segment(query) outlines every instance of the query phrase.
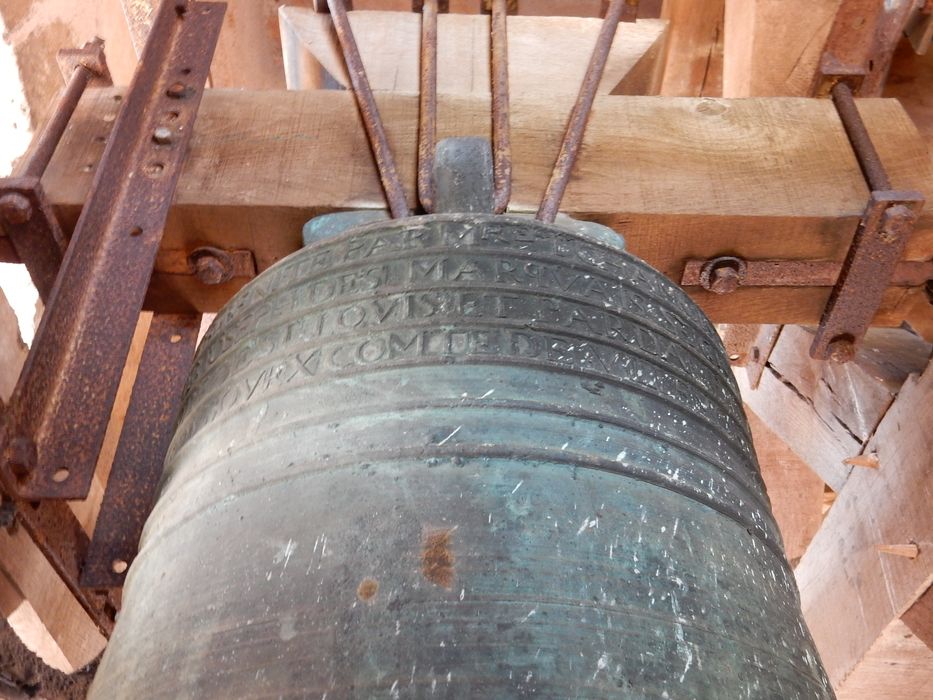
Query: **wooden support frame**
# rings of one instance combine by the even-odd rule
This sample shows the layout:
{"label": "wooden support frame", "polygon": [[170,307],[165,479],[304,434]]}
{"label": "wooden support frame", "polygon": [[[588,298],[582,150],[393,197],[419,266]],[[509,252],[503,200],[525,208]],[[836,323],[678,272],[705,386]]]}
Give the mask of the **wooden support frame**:
{"label": "wooden support frame", "polygon": [[[861,663],[872,660],[871,650],[892,623],[913,606],[933,579],[933,510],[929,507],[933,486],[933,472],[930,468],[930,435],[933,430],[933,410],[929,398],[933,390],[933,365],[929,365],[922,375],[909,378],[866,447],[880,458],[878,469],[857,469],[852,473],[796,570],[804,614],[830,678],[838,689],[844,690],[849,678],[858,679]],[[884,546],[915,544],[920,555],[912,558],[885,553]]]}
{"label": "wooden support frame", "polygon": [[[813,99],[716,100],[712,99],[605,96],[598,99],[575,176],[563,204],[567,214],[608,224],[624,235],[630,250],[677,280],[687,259],[729,253],[749,258],[843,259],[867,194],[860,170],[831,103]],[[213,90],[205,95],[195,136],[163,240],[163,249],[188,250],[204,245],[252,250],[260,271],[298,248],[301,224],[314,215],[334,210],[384,207],[382,195],[351,97],[341,91],[263,92]],[[75,218],[88,187],[99,152],[94,140],[114,112],[116,92],[92,90],[83,100],[46,176],[46,189],[66,228]],[[513,99],[513,211],[534,211],[543,191],[566,119],[566,111],[544,99]],[[696,288],[690,292],[715,322],[817,323],[830,288],[744,288],[722,297]],[[859,105],[894,183],[933,193],[933,175],[925,146],[901,107],[893,100],[862,100]],[[157,269],[146,307],[165,312],[216,311],[244,281],[208,286],[191,275],[164,274]],[[408,193],[414,190],[417,96],[386,94],[377,97]],[[440,98],[439,136],[489,132],[489,104],[485,97],[457,95]],[[874,323],[895,326],[905,319],[933,333],[929,303],[921,288],[888,290]],[[924,259],[933,244],[933,213],[922,216],[905,258]]]}

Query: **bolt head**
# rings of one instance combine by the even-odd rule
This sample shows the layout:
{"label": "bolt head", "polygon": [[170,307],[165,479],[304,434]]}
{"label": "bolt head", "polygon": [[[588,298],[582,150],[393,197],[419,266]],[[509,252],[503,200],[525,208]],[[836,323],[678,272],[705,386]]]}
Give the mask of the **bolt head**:
{"label": "bolt head", "polygon": [[856,351],[855,343],[852,339],[844,337],[838,337],[830,342],[827,349],[829,359],[837,363],[841,364],[849,362],[854,358]]}
{"label": "bolt head", "polygon": [[9,442],[5,456],[6,463],[11,472],[19,478],[26,477],[31,471],[35,469],[37,462],[37,451],[35,443],[25,436],[16,436]]}
{"label": "bolt head", "polygon": [[168,127],[160,126],[155,129],[152,137],[154,142],[161,145],[167,145],[172,142],[174,134]]}
{"label": "bolt head", "polygon": [[23,224],[30,220],[33,212],[29,199],[22,195],[17,193],[11,193],[0,198],[0,212],[7,223],[14,225]]}
{"label": "bolt head", "polygon": [[710,291],[719,294],[726,294],[734,292],[739,286],[740,281],[738,271],[732,267],[724,266],[712,270],[710,274]]}
{"label": "bolt head", "polygon": [[176,82],[171,84],[166,91],[167,96],[172,98],[179,99],[186,97],[189,93],[189,89],[183,82]]}
{"label": "bolt head", "polygon": [[209,285],[214,285],[219,284],[226,280],[227,276],[227,270],[221,261],[214,257],[205,255],[198,258],[195,263],[195,267],[197,276],[202,283]]}

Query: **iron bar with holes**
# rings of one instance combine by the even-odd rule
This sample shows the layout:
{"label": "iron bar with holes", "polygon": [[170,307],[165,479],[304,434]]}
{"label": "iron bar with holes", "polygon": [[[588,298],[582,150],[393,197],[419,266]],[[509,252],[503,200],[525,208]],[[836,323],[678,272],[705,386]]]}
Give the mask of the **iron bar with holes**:
{"label": "iron bar with holes", "polygon": [[[59,273],[59,277],[9,406],[3,426],[1,476],[9,493],[30,501],[45,498],[82,499],[87,496],[136,323],[151,276],[162,233],[186,151],[224,13],[224,3],[165,0],[159,8],[142,59],[119,114]],[[171,133],[170,143],[157,142],[153,134],[162,127]]]}

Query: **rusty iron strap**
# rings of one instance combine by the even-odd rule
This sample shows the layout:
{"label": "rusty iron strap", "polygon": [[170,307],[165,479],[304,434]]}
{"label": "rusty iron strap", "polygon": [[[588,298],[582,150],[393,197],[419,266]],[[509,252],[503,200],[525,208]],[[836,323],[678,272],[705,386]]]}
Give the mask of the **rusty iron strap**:
{"label": "rusty iron strap", "polygon": [[200,315],[177,315],[155,314],[152,319],[94,533],[81,574],[81,587],[108,588],[122,586],[126,571],[136,555],[144,523],[153,505],[166,454],[172,437],[185,383],[193,359],[200,323]]}
{"label": "rusty iron strap", "polygon": [[32,145],[30,150],[14,177],[0,179],[0,212],[4,230],[19,260],[25,264],[43,303],[48,304],[67,243],[40,181],[82,95],[92,79],[105,84],[110,81],[101,40],[96,40],[79,49],[59,51],[59,59],[63,64],[63,72],[70,70],[65,87],[57,99],[50,118]]}
{"label": "rusty iron strap", "polygon": [[[151,274],[226,7],[223,3],[164,0],[158,11],[146,47],[102,158],[101,163],[62,264],[62,269],[11,401],[3,431],[2,477],[8,489],[24,499],[83,499],[87,495],[132,336]],[[157,130],[169,138],[157,138]],[[24,446],[11,451],[13,443]]]}
{"label": "rusty iron strap", "polygon": [[924,201],[918,192],[874,191],[857,229],[836,283],[825,308],[809,353],[816,359],[832,359],[845,362],[854,355],[855,347],[869,327],[897,267]]}
{"label": "rusty iron strap", "polygon": [[891,190],[891,183],[858,110],[850,85],[839,83],[832,88],[833,102],[871,192],[868,203],[854,235],[837,280],[823,313],[810,350],[811,357],[845,362],[854,357],[856,346],[870,325],[899,262],[924,203],[924,197],[919,192]]}
{"label": "rusty iron strap", "polygon": [[374,157],[392,217],[397,218],[408,216],[410,212],[397,168],[379,111],[374,98],[347,14],[345,0],[327,0],[335,29],[342,51],[358,108]]}
{"label": "rusty iron strap", "polygon": [[[506,0],[492,0],[490,26],[490,61],[492,120],[493,174],[494,183],[493,206],[495,213],[502,213],[507,209],[511,193],[511,146],[510,137],[507,38],[507,19],[508,9]],[[422,30],[421,39],[418,160],[417,184],[419,201],[427,214],[435,211],[434,167],[436,152],[437,97],[437,46],[438,42],[437,19],[439,9],[437,0],[424,0],[422,10]]]}
{"label": "rusty iron strap", "polygon": [[490,27],[491,70],[493,160],[494,187],[493,202],[494,213],[502,213],[507,209],[511,194],[511,180],[512,172],[509,115],[510,108],[507,39],[507,22],[508,8],[506,0],[492,0]]}
{"label": "rusty iron strap", "polygon": [[28,176],[16,176],[0,180],[0,213],[3,219],[3,228],[17,257],[26,267],[43,303],[48,305],[67,244],[56,217],[38,177]]}
{"label": "rusty iron strap", "polygon": [[[719,294],[729,293],[740,287],[833,287],[838,279],[843,265],[839,261],[786,260],[741,260],[739,265],[734,263],[739,258],[723,257],[706,260],[688,260],[680,282],[682,286],[699,286]],[[933,280],[933,261],[900,261],[895,267],[888,285],[898,287],[924,286],[928,280]],[[724,281],[732,278],[736,280],[734,286]]]}
{"label": "rusty iron strap", "polygon": [[437,0],[423,0],[421,16],[420,73],[419,108],[418,161],[417,186],[419,202],[426,213],[433,213],[435,206],[435,186],[433,172],[436,153],[437,91],[437,19],[438,11]]}
{"label": "rusty iron strap", "polygon": [[880,96],[889,70],[894,51],[914,10],[914,0],[902,0],[896,3],[885,0],[846,0],[840,3],[827,39],[814,80],[811,95],[826,96],[840,81],[849,84],[853,91],[863,96]]}
{"label": "rusty iron strap", "polygon": [[113,627],[117,605],[112,594],[82,589],[79,585],[80,568],[85,558],[88,547],[88,537],[66,502],[46,500],[39,503],[16,501],[16,523],[28,533],[72,594],[93,620],[104,635],[109,637]]}
{"label": "rusty iron strap", "polygon": [[596,93],[601,80],[618,24],[621,20],[634,21],[637,10],[637,3],[632,4],[626,0],[612,0],[604,19],[585,75],[576,101],[572,110],[552,175],[537,213],[537,220],[550,223],[555,220],[581,146]]}

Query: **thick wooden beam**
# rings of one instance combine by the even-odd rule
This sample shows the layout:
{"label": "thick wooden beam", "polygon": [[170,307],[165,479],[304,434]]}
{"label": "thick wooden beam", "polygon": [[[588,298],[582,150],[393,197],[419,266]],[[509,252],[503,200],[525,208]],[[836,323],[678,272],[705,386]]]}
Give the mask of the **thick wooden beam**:
{"label": "thick wooden beam", "polygon": [[723,71],[723,95],[727,97],[762,96],[805,96],[811,94],[812,85],[824,46],[841,0],[725,0],[724,66]]}
{"label": "thick wooden beam", "polygon": [[[804,615],[833,685],[842,688],[886,628],[910,607],[933,581],[933,485],[931,463],[933,424],[933,365],[929,365],[922,375],[909,378],[866,447],[880,458],[878,469],[854,469],[796,570]],[[916,544],[920,555],[910,559],[879,550],[882,546]]]}
{"label": "thick wooden beam", "polygon": [[670,21],[667,57],[660,94],[672,96],[722,96],[724,11],[724,0],[667,0],[663,7],[662,17]]}
{"label": "thick wooden beam", "polygon": [[[679,98],[605,96],[598,98],[563,209],[571,215],[605,223],[624,235],[631,251],[678,281],[687,259],[732,254],[748,258],[843,259],[868,194],[850,145],[829,101],[800,99],[726,100]],[[337,209],[384,207],[384,200],[352,97],[344,91],[214,91],[205,94],[188,158],[164,236],[163,249],[184,251],[202,245],[253,250],[260,271],[298,248],[302,223],[314,215]],[[104,131],[117,106],[110,91],[90,91],[83,99],[43,182],[66,228],[74,221],[87,192],[101,148],[94,138]],[[568,114],[545,98],[513,99],[511,115],[514,175],[511,211],[535,210],[552,168]],[[818,322],[829,288],[744,288],[728,296],[692,289],[694,297],[716,322]],[[859,105],[895,185],[933,193],[933,175],[925,146],[900,106],[893,100],[863,100]],[[148,308],[170,311],[216,311],[242,281],[206,287],[190,275],[157,275]],[[382,93],[378,100],[409,196],[414,191],[417,97]],[[478,96],[441,96],[439,106],[439,137],[489,133],[489,100]],[[905,318],[933,318],[922,290],[889,289],[875,323],[895,326]],[[926,210],[906,250],[906,259],[926,259],[933,244],[933,209]]]}
{"label": "thick wooden beam", "polygon": [[813,329],[786,325],[770,355],[769,364],[776,373],[812,406],[819,419],[829,426],[839,426],[862,443],[868,440],[898,393],[909,374],[923,371],[929,361],[933,347],[922,339],[904,329],[870,329],[861,343],[853,361],[843,364],[815,360],[809,357],[808,351],[814,336]]}
{"label": "thick wooden beam", "polygon": [[754,390],[750,388],[745,370],[734,368],[736,378],[746,405],[771,430],[834,491],[842,490],[852,468],[843,461],[859,454],[862,448],[862,444],[839,425],[825,422],[814,411],[811,403],[790,385],[783,382],[780,376],[767,366],[761,377],[759,387]]}
{"label": "thick wooden beam", "polygon": [[[91,619],[73,596],[26,532],[21,527],[11,532],[0,528],[0,577],[5,577],[9,585],[28,602],[58,647],[61,654],[47,655],[47,661],[68,672],[81,668],[95,658],[105,646],[106,640]],[[22,636],[35,642],[39,637],[25,631]],[[10,624],[22,621],[14,616]]]}
{"label": "thick wooden beam", "polygon": [[[595,18],[511,16],[508,21],[509,86],[512,97],[545,95],[560,100],[567,112],[577,94],[602,22]],[[419,81],[421,16],[410,12],[354,12],[347,13],[373,90],[377,91],[418,93]],[[283,6],[279,11],[286,80],[289,89],[310,89],[349,85],[345,64],[329,16],[301,7]],[[438,93],[443,94],[486,94],[490,93],[489,17],[484,15],[442,14],[438,18]],[[644,87],[657,93],[668,22],[655,19],[620,24],[608,61],[599,92],[607,94],[635,94]]]}

